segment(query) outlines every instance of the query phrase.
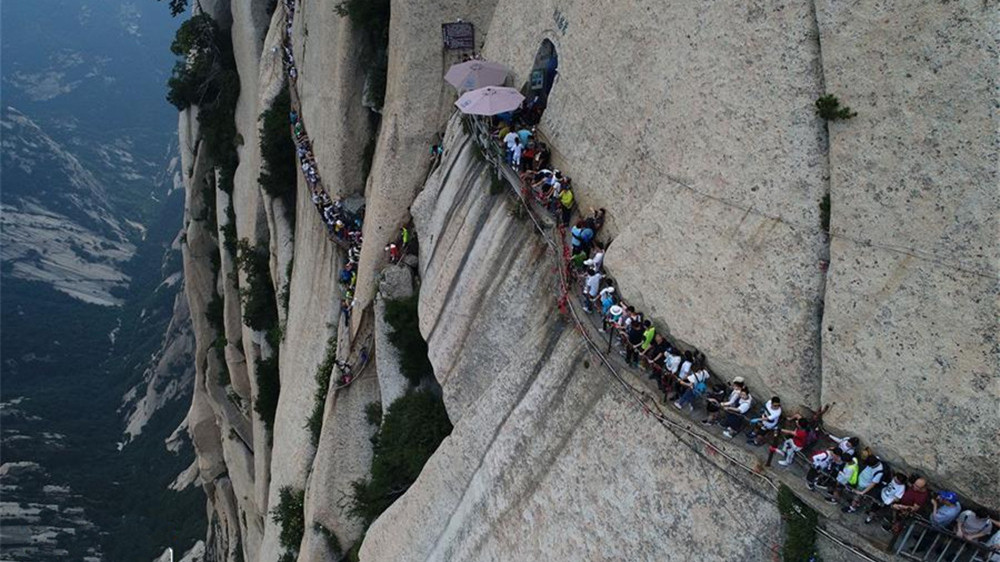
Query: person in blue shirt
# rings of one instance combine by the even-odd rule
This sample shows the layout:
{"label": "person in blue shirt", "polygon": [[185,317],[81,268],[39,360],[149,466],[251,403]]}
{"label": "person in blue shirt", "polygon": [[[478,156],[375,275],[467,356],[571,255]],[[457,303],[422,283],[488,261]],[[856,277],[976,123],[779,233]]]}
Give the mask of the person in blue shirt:
{"label": "person in blue shirt", "polygon": [[930,518],[931,523],[938,527],[945,528],[955,521],[961,512],[962,508],[956,493],[949,491],[940,491],[932,501],[932,512]]}

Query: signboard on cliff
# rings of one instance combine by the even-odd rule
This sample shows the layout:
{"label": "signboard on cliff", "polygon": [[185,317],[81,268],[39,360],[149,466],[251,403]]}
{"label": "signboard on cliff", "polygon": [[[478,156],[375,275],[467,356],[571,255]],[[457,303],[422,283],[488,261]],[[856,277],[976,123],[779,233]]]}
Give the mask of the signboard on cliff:
{"label": "signboard on cliff", "polygon": [[458,21],[458,22],[442,24],[442,29],[443,45],[446,50],[475,50],[475,36],[474,27],[471,22],[466,22]]}

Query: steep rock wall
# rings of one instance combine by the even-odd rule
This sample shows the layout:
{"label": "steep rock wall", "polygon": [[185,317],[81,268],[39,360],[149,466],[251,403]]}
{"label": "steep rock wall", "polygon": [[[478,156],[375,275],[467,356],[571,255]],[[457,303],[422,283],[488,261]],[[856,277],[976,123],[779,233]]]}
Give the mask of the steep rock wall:
{"label": "steep rock wall", "polygon": [[858,432],[893,461],[935,473],[974,499],[995,506],[1000,495],[1000,432],[996,431],[1000,398],[1000,200],[1000,115],[997,111],[1000,15],[996,2],[921,3],[906,2],[891,6],[858,2],[819,2],[825,70],[829,90],[840,94],[859,114],[854,120],[830,126],[832,248],[823,330],[823,400],[836,403],[828,422]]}
{"label": "steep rock wall", "polygon": [[[622,397],[588,355],[575,331],[564,323],[554,302],[553,261],[528,224],[511,217],[505,198],[489,195],[490,178],[455,120],[450,130],[449,151],[414,205],[414,216],[422,236],[420,321],[455,429],[430,460],[415,485],[371,526],[361,551],[362,560],[643,559],[692,560],[712,552],[713,559],[769,560],[771,544],[756,538],[775,533],[780,523],[775,509],[722,473],[702,466],[703,459],[685,448]],[[718,533],[719,526],[740,525],[744,533]],[[756,514],[744,522],[740,513]]]}
{"label": "steep rock wall", "polygon": [[[490,34],[483,54],[516,70],[515,85],[525,82],[543,38],[554,42],[559,59],[558,76],[539,130],[552,142],[555,165],[572,174],[580,208],[603,207],[609,210],[608,236],[615,238],[606,255],[607,267],[627,296],[679,339],[700,348],[716,371],[741,374],[760,392],[780,392],[788,404],[815,406],[819,395],[819,348],[818,319],[823,275],[818,264],[826,248],[819,227],[819,203],[826,188],[825,134],[811,104],[822,92],[818,43],[810,1],[766,6],[640,1],[605,12],[592,2],[505,2],[499,3],[497,20],[508,22],[503,32]],[[552,30],[556,13],[568,23],[564,31]]]}
{"label": "steep rock wall", "polygon": [[[635,2],[609,9],[585,0],[487,3],[397,3],[393,6],[388,91],[370,178],[363,184],[363,150],[376,131],[361,98],[366,70],[359,60],[360,34],[326,3],[299,1],[292,31],[303,116],[326,187],[333,196],[367,192],[368,212],[355,318],[361,318],[375,292],[385,242],[394,236],[425,173],[426,149],[454,95],[441,81],[440,23],[460,17],[474,21],[487,58],[510,65],[520,86],[543,38],[555,42],[561,71],[539,130],[555,150],[554,163],[573,175],[579,204],[609,208],[607,265],[624,293],[679,339],[704,351],[717,374],[747,376],[758,397],[774,391],[793,407],[838,402],[826,421],[858,435],[897,464],[910,465],[969,496],[995,505],[997,437],[991,426],[997,396],[997,118],[989,96],[995,92],[997,17],[994,3],[954,2],[941,5],[799,2],[778,6]],[[420,241],[420,322],[455,431],[430,460],[417,483],[370,528],[362,550],[362,560],[599,558],[770,559],[773,542],[752,538],[777,535],[778,515],[758,490],[708,467],[705,459],[647,420],[609,385],[554,309],[553,262],[527,225],[513,218],[503,198],[488,195],[490,181],[457,124],[450,129],[445,158],[412,208]],[[180,127],[189,204],[185,266],[199,369],[189,422],[213,516],[214,548],[230,559],[272,561],[280,555],[279,529],[268,515],[283,485],[306,490],[305,529],[299,560],[332,559],[319,524],[348,547],[362,532],[345,508],[350,481],[365,476],[372,456],[364,405],[399,395],[398,375],[379,352],[364,378],[325,397],[319,443],[314,449],[304,423],[314,402],[315,377],[332,333],[346,357],[352,336],[339,319],[336,277],[342,258],[326,237],[304,184],[297,186],[294,227],[279,202],[259,194],[258,116],[280,84],[278,13],[267,25],[257,2],[231,6],[243,90],[237,123],[243,142],[234,201],[239,236],[270,242],[275,289],[288,285],[290,299],[281,346],[281,394],[272,442],[255,413],[252,427],[228,405],[203,315],[210,293],[212,243],[196,220],[210,163],[197,160],[195,112],[182,113]],[[253,366],[265,339],[243,327],[235,286],[222,274],[228,341],[227,358],[236,394],[249,401],[257,394]],[[861,115],[828,128],[813,116],[812,102],[825,90],[837,94]],[[822,232],[819,201],[831,194],[832,237]]]}
{"label": "steep rock wall", "polygon": [[386,261],[384,247],[397,238],[400,229],[408,220],[410,203],[423,184],[430,166],[429,149],[436,134],[440,133],[453,110],[454,89],[441,79],[450,65],[461,61],[459,53],[441,50],[440,23],[459,19],[470,22],[481,31],[489,28],[495,1],[446,0],[392,1],[385,103],[381,111],[380,132],[366,191],[365,244],[360,258],[357,297],[358,308],[368,307],[374,296],[376,275]]}

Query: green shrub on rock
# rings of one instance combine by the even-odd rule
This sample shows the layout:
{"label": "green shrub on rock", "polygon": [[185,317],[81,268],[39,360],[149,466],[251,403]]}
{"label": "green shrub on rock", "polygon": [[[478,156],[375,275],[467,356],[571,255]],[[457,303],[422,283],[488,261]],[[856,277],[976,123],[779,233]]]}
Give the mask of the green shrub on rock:
{"label": "green shrub on rock", "polygon": [[279,490],[279,504],[271,511],[272,521],[280,527],[279,542],[286,551],[279,560],[296,560],[298,552],[304,533],[304,491],[285,486]]}
{"label": "green shrub on rock", "polygon": [[291,133],[288,119],[291,108],[289,88],[287,82],[273,101],[271,107],[261,114],[260,144],[261,154],[264,165],[257,181],[265,192],[273,197],[282,198],[289,203],[293,203],[297,184],[296,149]]}
{"label": "green shrub on rock", "polygon": [[373,439],[374,451],[369,478],[352,482],[351,515],[361,520],[366,528],[399,497],[403,494],[416,479],[427,460],[446,436],[450,434],[452,427],[443,403],[439,397],[428,391],[412,391],[398,399],[389,406],[378,432]]}
{"label": "green shrub on rock", "polygon": [[831,94],[827,94],[817,99],[815,103],[817,114],[822,118],[829,121],[850,119],[856,116],[857,112],[852,111],[850,107],[844,106],[842,107],[838,98]]}
{"label": "green shrub on rock", "polygon": [[418,385],[425,376],[433,376],[433,368],[427,356],[428,349],[427,344],[420,333],[417,311],[418,297],[415,295],[407,298],[386,301],[384,317],[393,329],[389,339],[400,352],[400,364],[402,373],[414,386]]}
{"label": "green shrub on rock", "polygon": [[782,485],[778,493],[778,507],[786,526],[785,540],[782,551],[782,560],[786,562],[821,562],[816,550],[816,530],[818,515],[813,509],[801,502],[787,486]]}

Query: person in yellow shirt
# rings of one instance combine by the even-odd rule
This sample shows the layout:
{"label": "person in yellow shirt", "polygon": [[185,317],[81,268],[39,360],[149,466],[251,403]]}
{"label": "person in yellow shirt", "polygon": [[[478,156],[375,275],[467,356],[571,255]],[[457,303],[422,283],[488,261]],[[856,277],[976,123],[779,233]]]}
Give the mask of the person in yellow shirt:
{"label": "person in yellow shirt", "polygon": [[561,204],[562,216],[562,221],[563,225],[568,225],[571,217],[573,204],[574,204],[574,195],[571,187],[567,186],[562,189],[559,195],[559,199]]}

